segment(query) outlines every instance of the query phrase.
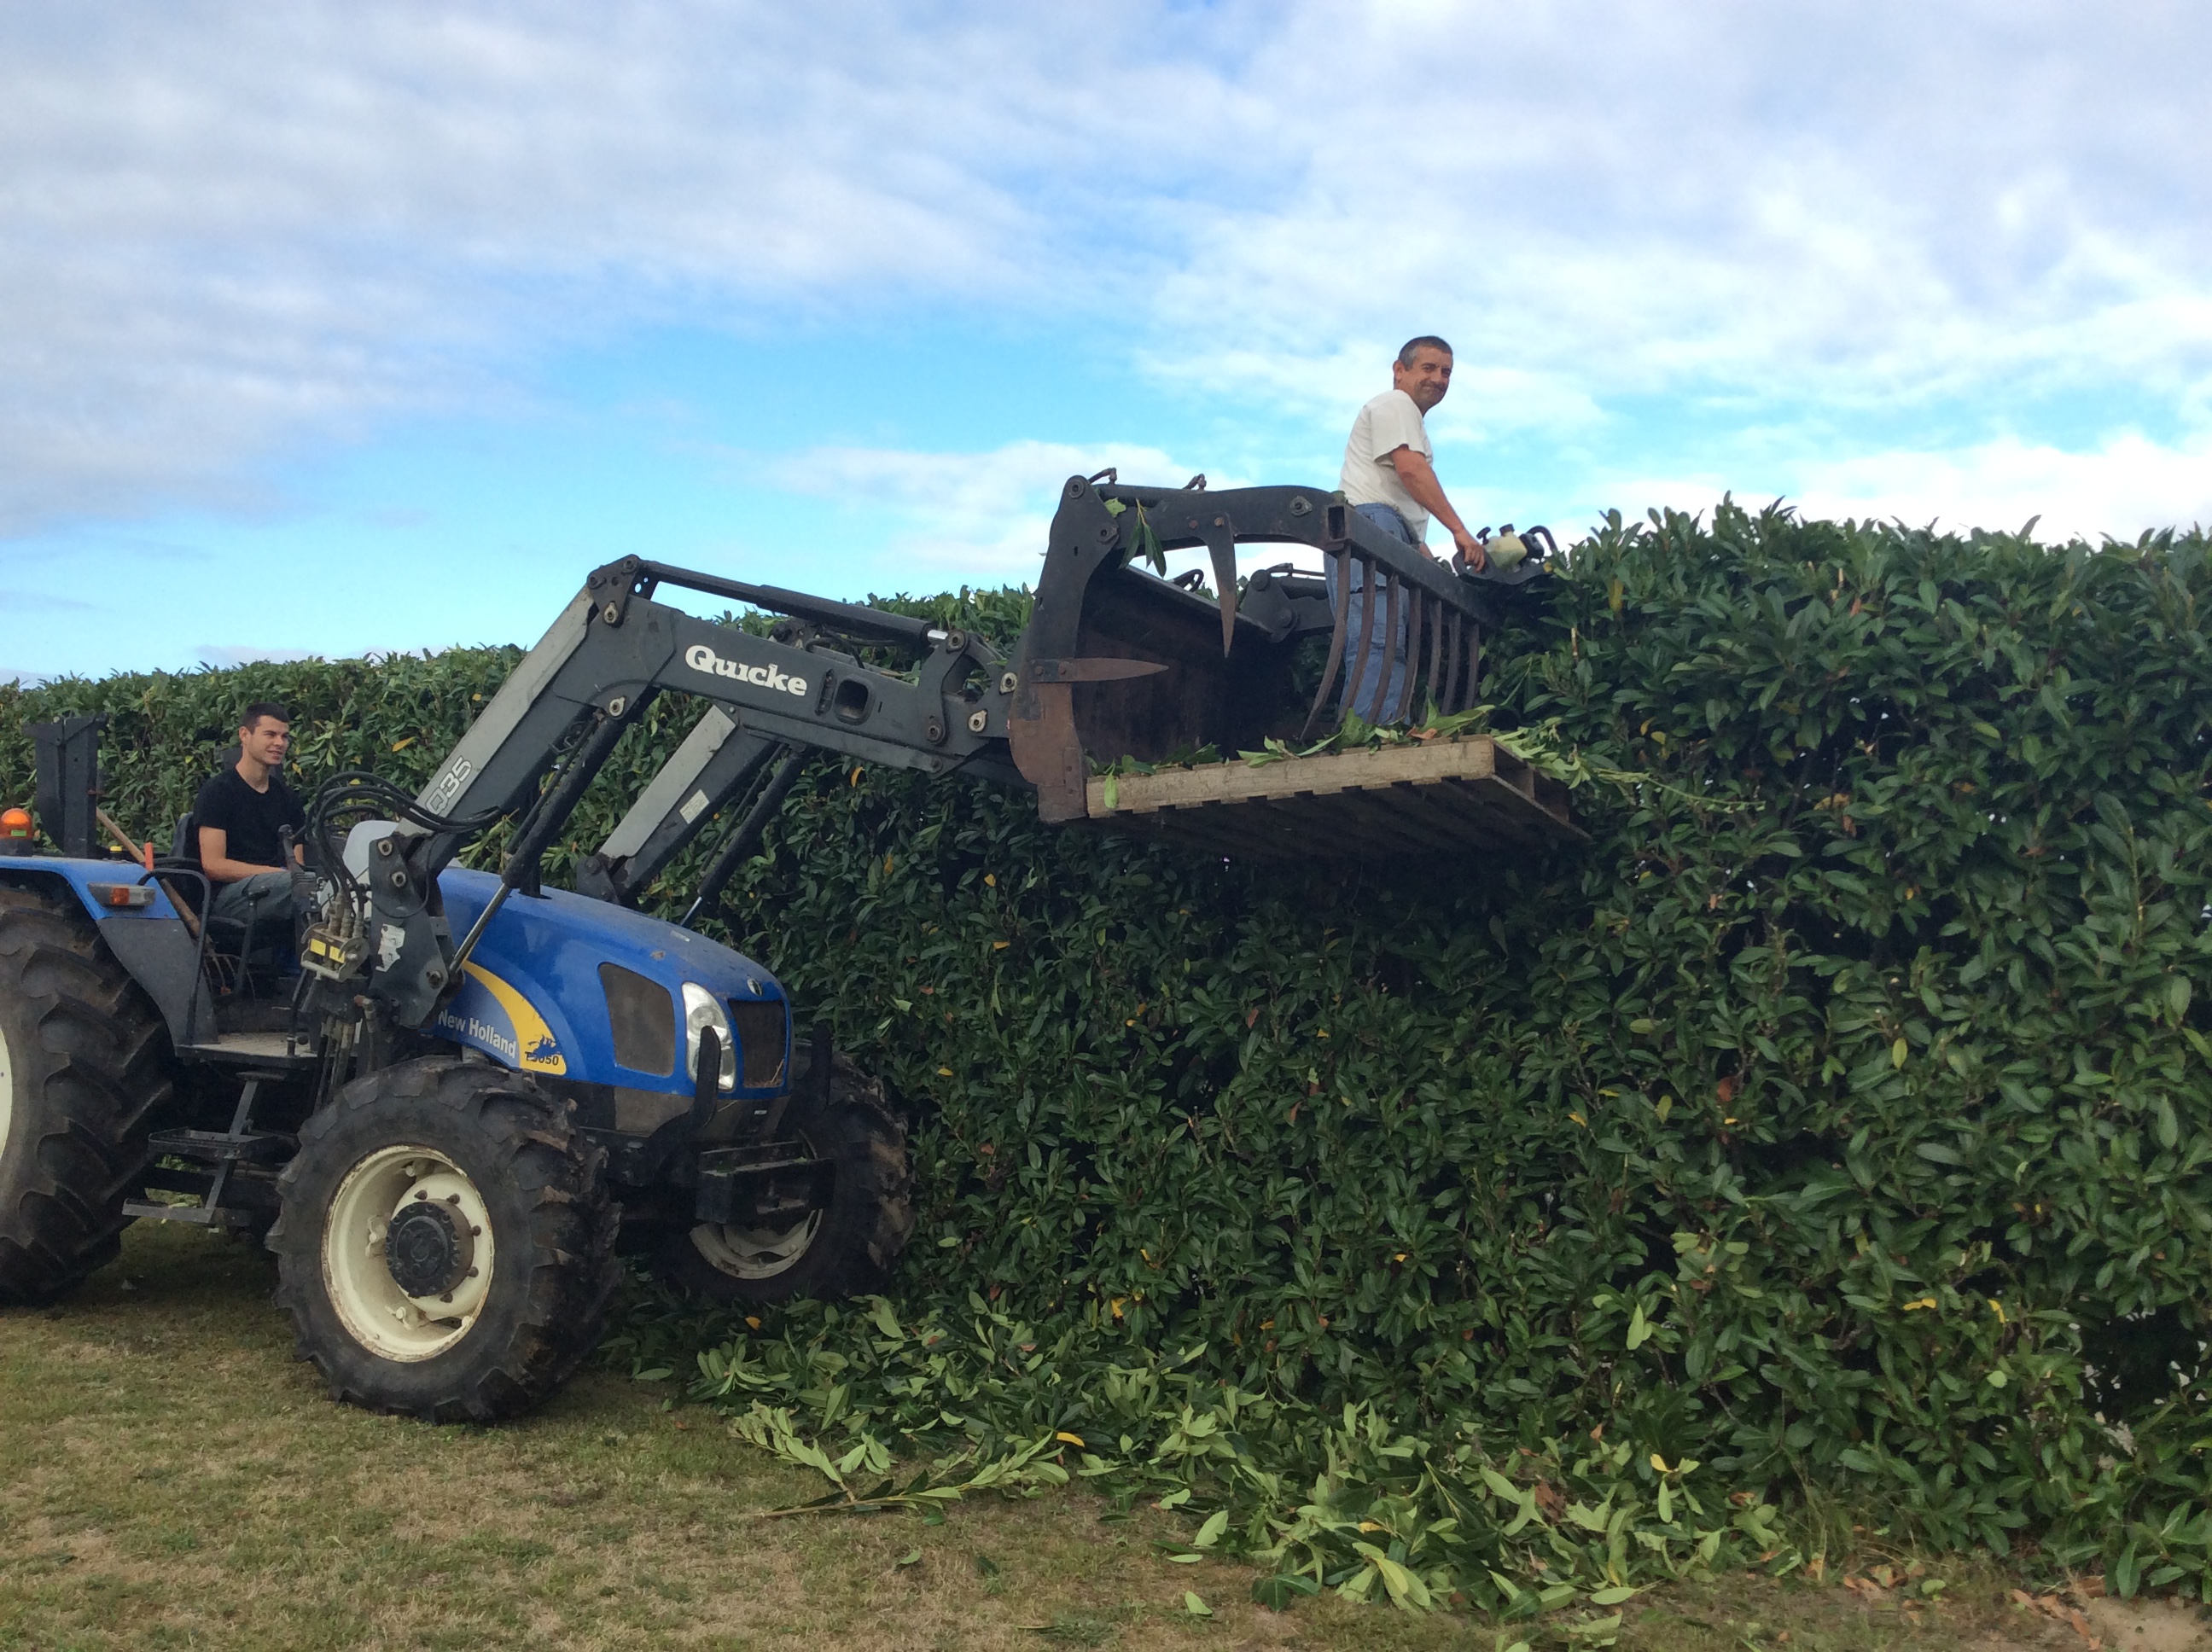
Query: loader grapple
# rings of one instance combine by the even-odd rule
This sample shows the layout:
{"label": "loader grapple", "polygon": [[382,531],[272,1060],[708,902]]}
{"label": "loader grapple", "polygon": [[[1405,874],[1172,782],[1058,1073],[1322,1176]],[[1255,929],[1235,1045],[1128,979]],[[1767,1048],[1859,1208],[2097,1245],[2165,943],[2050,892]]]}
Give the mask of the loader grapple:
{"label": "loader grapple", "polygon": [[[1018,691],[1009,720],[1011,751],[1048,821],[1093,820],[1150,832],[1228,854],[1378,857],[1416,848],[1517,847],[1576,836],[1560,789],[1536,780],[1486,740],[1402,775],[1354,761],[1358,753],[1297,760],[1259,784],[1237,763],[1198,764],[1109,803],[1095,772],[1127,756],[1158,764],[1210,747],[1222,756],[1259,749],[1268,738],[1300,743],[1335,725],[1339,705],[1367,706],[1375,722],[1400,722],[1430,708],[1446,716],[1476,704],[1484,632],[1509,594],[1546,571],[1535,556],[1509,571],[1470,576],[1386,535],[1333,495],[1293,488],[1157,489],[1070,477],[1053,526],[1034,616],[1017,656]],[[1146,573],[1138,559],[1194,547],[1207,552],[1214,591]],[[1262,568],[1238,585],[1237,549],[1258,542],[1315,552],[1320,567]],[[1405,665],[1388,703],[1376,705],[1389,654],[1392,637]],[[1310,691],[1296,688],[1302,649],[1320,670]]]}

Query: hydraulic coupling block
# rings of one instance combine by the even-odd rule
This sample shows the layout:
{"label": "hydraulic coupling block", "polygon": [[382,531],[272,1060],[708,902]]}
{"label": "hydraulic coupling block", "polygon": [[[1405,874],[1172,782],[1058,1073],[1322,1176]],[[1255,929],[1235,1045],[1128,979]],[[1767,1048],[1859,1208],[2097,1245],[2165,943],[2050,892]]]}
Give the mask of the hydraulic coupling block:
{"label": "hydraulic coupling block", "polygon": [[366,935],[357,923],[349,920],[349,914],[321,923],[307,930],[300,952],[302,969],[334,982],[347,980],[362,973],[370,956]]}

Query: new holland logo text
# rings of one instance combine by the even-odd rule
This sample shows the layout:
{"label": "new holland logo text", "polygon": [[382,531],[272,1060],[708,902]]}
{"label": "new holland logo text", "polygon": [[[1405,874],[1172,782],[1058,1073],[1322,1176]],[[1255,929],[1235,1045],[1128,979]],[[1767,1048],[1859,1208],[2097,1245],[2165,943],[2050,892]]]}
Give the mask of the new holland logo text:
{"label": "new holland logo text", "polygon": [[805,678],[789,675],[773,666],[748,665],[720,657],[708,645],[697,644],[688,648],[684,656],[686,665],[697,671],[724,677],[799,696],[806,695],[810,686]]}

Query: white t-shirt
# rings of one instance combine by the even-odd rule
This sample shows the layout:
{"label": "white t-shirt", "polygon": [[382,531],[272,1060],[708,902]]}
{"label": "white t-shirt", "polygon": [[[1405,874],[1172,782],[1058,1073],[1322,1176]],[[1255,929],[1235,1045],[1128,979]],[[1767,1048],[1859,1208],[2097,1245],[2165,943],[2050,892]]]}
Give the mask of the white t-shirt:
{"label": "white t-shirt", "polygon": [[1369,400],[1358,413],[1346,446],[1340,483],[1349,504],[1385,503],[1396,508],[1406,519],[1417,544],[1425,540],[1429,514],[1413,499],[1387,456],[1405,446],[1432,460],[1432,450],[1420,410],[1409,394],[1395,387]]}

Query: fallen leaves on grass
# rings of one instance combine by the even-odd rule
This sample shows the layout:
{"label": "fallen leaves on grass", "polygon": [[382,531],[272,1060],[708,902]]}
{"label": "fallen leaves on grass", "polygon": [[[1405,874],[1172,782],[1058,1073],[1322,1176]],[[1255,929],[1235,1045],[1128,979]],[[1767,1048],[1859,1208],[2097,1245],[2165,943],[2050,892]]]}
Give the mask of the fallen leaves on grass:
{"label": "fallen leaves on grass", "polygon": [[[2085,1643],[2089,1652],[2100,1652],[2104,1643],[2093,1631],[2086,1616],[2079,1608],[2056,1594],[2033,1595],[2025,1590],[2013,1589],[2009,1596],[2015,1604],[2037,1612],[2071,1629]],[[2098,1591],[2101,1594],[2101,1579]]]}

